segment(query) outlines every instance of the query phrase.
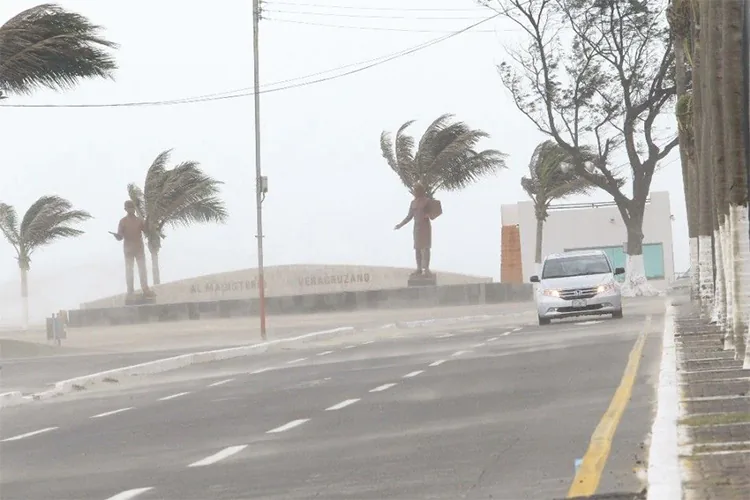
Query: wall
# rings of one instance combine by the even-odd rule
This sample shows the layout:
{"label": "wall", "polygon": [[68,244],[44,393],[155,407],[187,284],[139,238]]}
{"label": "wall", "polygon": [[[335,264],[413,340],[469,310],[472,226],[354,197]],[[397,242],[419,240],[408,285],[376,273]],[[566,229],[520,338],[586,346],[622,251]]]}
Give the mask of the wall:
{"label": "wall", "polygon": [[[479,283],[477,284],[416,287],[403,288],[276,297],[269,298],[266,303],[266,310],[269,315],[306,314],[321,312],[350,311],[418,307],[440,307],[466,305],[493,304],[528,301],[532,299],[532,286],[527,284]],[[235,299],[210,302],[195,302],[73,310],[67,312],[70,328],[82,327],[178,321],[251,316],[258,315],[258,299]]]}
{"label": "wall", "polygon": [[[400,288],[406,286],[413,269],[369,266],[321,265],[290,265],[265,268],[266,297],[275,297]],[[258,298],[257,269],[247,269],[193,278],[164,284],[154,287],[157,296],[156,303],[161,304],[250,299]],[[436,271],[437,285],[454,285],[492,282],[491,278]],[[81,304],[81,308],[119,307],[125,304],[125,294]]]}
{"label": "wall", "polygon": [[[612,247],[622,247],[627,239],[627,232],[618,209],[612,202],[599,204],[588,204],[583,208],[571,208],[567,205],[562,204],[550,207],[550,214],[544,226],[542,256],[572,249]],[[671,209],[668,191],[652,192],[646,205],[643,226],[644,244],[661,243],[664,257],[664,280],[650,280],[655,287],[665,288],[674,275]],[[521,244],[523,281],[528,284],[530,276],[535,273],[534,254],[536,235],[536,220],[533,204],[530,200],[503,207],[503,224],[507,224],[505,217],[519,225]]]}

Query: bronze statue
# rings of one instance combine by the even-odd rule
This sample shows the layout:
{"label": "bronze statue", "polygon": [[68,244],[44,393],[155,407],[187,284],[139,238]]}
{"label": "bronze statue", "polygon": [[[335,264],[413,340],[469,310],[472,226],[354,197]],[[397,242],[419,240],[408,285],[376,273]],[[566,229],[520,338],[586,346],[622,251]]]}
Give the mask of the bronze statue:
{"label": "bronze statue", "polygon": [[429,197],[425,188],[422,184],[416,184],[413,189],[414,198],[411,203],[408,214],[394,229],[398,230],[413,219],[414,223],[413,237],[417,269],[412,275],[415,276],[431,276],[430,268],[431,246],[431,221],[442,213],[440,202]]}
{"label": "bronze statue", "polygon": [[116,233],[109,232],[119,241],[123,241],[123,246],[125,261],[127,293],[130,296],[134,295],[134,264],[137,264],[138,268],[140,285],[144,296],[151,297],[155,295],[148,285],[144,243],[142,235],[146,228],[144,220],[136,215],[136,208],[134,202],[129,200],[124,203],[124,209],[128,214],[120,220]]}

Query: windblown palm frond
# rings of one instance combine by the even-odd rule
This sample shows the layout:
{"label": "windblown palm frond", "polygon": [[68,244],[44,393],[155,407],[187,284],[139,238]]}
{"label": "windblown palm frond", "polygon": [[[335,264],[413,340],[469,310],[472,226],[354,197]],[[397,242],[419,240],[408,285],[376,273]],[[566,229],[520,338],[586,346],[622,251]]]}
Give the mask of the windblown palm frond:
{"label": "windblown palm frond", "polygon": [[548,140],[541,143],[535,148],[529,163],[529,176],[521,179],[522,187],[534,202],[538,219],[546,220],[548,207],[552,201],[570,196],[589,192],[594,186],[575,172],[571,155],[553,141]]}
{"label": "windblown palm frond", "polygon": [[7,204],[0,204],[0,230],[6,238],[16,250],[19,263],[22,269],[29,269],[32,253],[39,248],[50,244],[57,240],[82,235],[83,231],[72,226],[91,218],[90,213],[80,210],[74,210],[70,202],[58,196],[42,196],[32,204],[23,217],[19,225],[15,210]]}
{"label": "windblown palm frond", "polygon": [[430,124],[421,138],[414,152],[416,141],[404,132],[414,121],[407,122],[399,129],[394,142],[386,131],[381,134],[381,150],[389,165],[397,174],[404,185],[411,191],[416,183],[423,183],[430,197],[438,190],[457,190],[462,189],[482,177],[505,167],[506,155],[496,150],[487,150],[478,152],[474,149],[481,139],[489,137],[486,132],[472,129],[463,122],[450,123],[454,115],[443,114]]}
{"label": "windblown palm frond", "polygon": [[99,35],[101,28],[91,23],[86,17],[70,12],[55,4],[43,4],[23,11],[0,26],[0,93],[28,94],[41,87],[62,90],[72,87],[83,79],[97,77],[110,78],[117,66],[113,57],[107,49],[113,49],[118,46]]}
{"label": "windblown palm frond", "polygon": [[219,197],[221,182],[210,177],[201,170],[197,162],[190,161],[181,163],[171,169],[167,168],[171,150],[167,150],[158,155],[147,172],[145,184],[143,191],[134,184],[128,186],[129,195],[146,221],[146,234],[150,249],[157,252],[161,247],[161,240],[165,237],[163,229],[167,226],[187,226],[197,223],[226,222],[228,214],[223,202]]}
{"label": "windblown palm frond", "polygon": [[13,207],[4,203],[0,203],[0,231],[12,246],[17,249],[18,247],[20,237],[19,234],[17,213]]}

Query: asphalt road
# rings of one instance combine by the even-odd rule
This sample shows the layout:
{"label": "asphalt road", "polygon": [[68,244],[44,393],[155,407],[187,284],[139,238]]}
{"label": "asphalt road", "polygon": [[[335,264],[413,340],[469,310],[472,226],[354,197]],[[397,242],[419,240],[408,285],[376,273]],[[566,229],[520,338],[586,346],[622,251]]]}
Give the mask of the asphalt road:
{"label": "asphalt road", "polygon": [[457,328],[423,332],[375,333],[274,349],[258,356],[201,365],[62,398],[3,409],[0,436],[2,467],[0,497],[4,500],[84,500],[345,499],[549,499],[565,497],[574,475],[574,461],[584,455],[594,430],[607,409],[621,379],[636,338],[647,327],[648,334],[632,398],[619,425],[598,492],[638,491],[643,487],[632,471],[647,454],[642,444],[650,429],[661,341],[663,302],[656,300],[626,309],[626,318],[557,323],[550,326],[522,325],[501,328]]}

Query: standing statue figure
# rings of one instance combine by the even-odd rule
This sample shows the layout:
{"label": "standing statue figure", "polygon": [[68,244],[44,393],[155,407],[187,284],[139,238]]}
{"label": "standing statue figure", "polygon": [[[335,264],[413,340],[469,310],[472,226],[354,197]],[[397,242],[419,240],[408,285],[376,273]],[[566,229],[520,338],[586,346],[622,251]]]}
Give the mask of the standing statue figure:
{"label": "standing statue figure", "polygon": [[426,188],[420,182],[414,186],[413,191],[414,198],[410,205],[408,215],[393,229],[398,230],[413,219],[414,223],[413,237],[417,269],[411,276],[432,276],[430,271],[431,237],[432,233],[431,228],[431,221],[442,213],[439,201],[430,198],[427,194]]}
{"label": "standing statue figure", "polygon": [[109,232],[119,241],[123,241],[123,246],[125,261],[127,293],[129,298],[134,295],[134,264],[137,264],[139,275],[139,279],[142,290],[144,296],[149,297],[155,296],[153,292],[148,286],[148,282],[145,255],[145,249],[142,235],[146,229],[144,220],[136,215],[136,207],[132,200],[128,200],[123,204],[127,215],[120,220],[116,233]]}

